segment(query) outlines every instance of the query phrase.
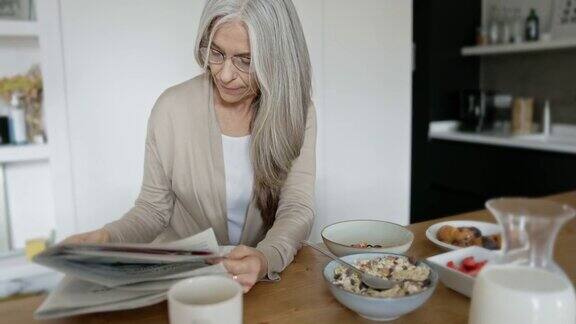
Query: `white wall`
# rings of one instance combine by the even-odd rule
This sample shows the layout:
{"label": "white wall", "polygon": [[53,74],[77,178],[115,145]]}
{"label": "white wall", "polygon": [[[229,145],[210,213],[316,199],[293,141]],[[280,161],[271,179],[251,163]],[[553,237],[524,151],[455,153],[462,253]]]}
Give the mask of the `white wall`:
{"label": "white wall", "polygon": [[325,151],[322,149],[325,145],[324,129],[325,131],[324,115],[325,111],[324,106],[324,69],[324,36],[323,32],[324,28],[324,1],[318,0],[293,0],[298,12],[304,31],[310,55],[311,63],[313,71],[313,101],[317,110],[317,146],[316,203],[316,211],[317,213],[314,227],[312,231],[311,239],[315,240],[320,240],[319,232],[327,222],[325,201],[326,189],[325,183],[326,179],[326,171],[323,167],[325,159]]}
{"label": "white wall", "polygon": [[345,0],[331,0],[325,2],[324,21],[324,92],[325,158],[324,165],[326,181],[325,210],[327,223],[350,219],[378,219],[407,224],[409,220],[411,122],[411,28],[412,22],[411,1],[399,0],[366,0],[353,2]]}
{"label": "white wall", "polygon": [[98,227],[123,215],[132,205],[139,191],[142,174],[145,133],[147,118],[156,99],[164,89],[200,73],[193,57],[195,34],[202,8],[202,1],[119,1],[63,0],[61,9],[66,77],[71,156],[78,231],[84,231]]}
{"label": "white wall", "polygon": [[[373,218],[408,223],[410,150],[411,2],[403,0],[366,0],[353,2],[345,0],[295,0],[309,45],[314,72],[314,100],[318,110],[318,217],[313,239],[324,224],[343,219],[360,218]],[[141,177],[146,120],[154,101],[164,88],[194,76],[199,72],[193,59],[192,49],[203,1],[176,0],[159,2],[154,0],[118,1],[62,0],[62,33],[63,41],[74,202],[78,231],[90,230],[121,216],[132,204],[138,193]]]}

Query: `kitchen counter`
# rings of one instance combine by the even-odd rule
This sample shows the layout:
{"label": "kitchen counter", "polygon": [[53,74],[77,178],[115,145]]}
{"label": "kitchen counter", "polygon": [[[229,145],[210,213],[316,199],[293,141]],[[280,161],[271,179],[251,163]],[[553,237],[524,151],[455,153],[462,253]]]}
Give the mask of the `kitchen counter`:
{"label": "kitchen counter", "polygon": [[430,123],[429,132],[429,138],[434,139],[465,142],[480,144],[511,147],[536,150],[557,152],[562,153],[576,154],[576,126],[559,124],[553,126],[551,136],[543,136],[542,134],[524,135],[509,135],[490,132],[475,133],[458,131],[458,121],[437,121]]}

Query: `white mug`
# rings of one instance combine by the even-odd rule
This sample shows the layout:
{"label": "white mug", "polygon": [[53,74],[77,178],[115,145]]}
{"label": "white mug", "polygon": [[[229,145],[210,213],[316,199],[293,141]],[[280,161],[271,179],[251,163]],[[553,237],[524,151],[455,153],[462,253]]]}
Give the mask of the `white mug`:
{"label": "white mug", "polygon": [[168,293],[168,303],[170,324],[199,324],[242,323],[243,313],[243,291],[241,286],[235,281],[230,278],[222,276],[200,276],[182,280],[171,287]]}

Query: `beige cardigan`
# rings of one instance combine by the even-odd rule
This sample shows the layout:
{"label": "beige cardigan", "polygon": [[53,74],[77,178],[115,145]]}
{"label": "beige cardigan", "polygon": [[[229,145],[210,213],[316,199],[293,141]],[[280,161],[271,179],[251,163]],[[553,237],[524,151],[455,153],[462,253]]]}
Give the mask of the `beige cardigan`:
{"label": "beige cardigan", "polygon": [[[158,98],[149,118],[145,154],[143,184],[135,206],[120,219],[105,225],[113,242],[150,242],[155,239],[167,241],[186,237],[212,227],[220,245],[229,244],[225,190],[225,175],[221,134],[212,99],[212,85],[207,75],[203,74],[192,79],[168,89]],[[268,278],[279,279],[278,273],[290,264],[300,246],[300,242],[308,237],[313,223],[314,213],[315,158],[316,122],[315,110],[312,106],[308,114],[304,143],[299,156],[294,162],[282,190],[275,221],[271,229],[266,232],[258,209],[253,199],[248,208],[245,223],[239,243],[255,247],[266,256],[268,263]]]}

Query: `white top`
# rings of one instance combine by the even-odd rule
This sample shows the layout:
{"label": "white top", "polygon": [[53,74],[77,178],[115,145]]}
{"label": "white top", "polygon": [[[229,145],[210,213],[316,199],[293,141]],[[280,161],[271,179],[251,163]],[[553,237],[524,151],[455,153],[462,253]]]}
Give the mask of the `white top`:
{"label": "white top", "polygon": [[226,198],[228,225],[228,232],[231,245],[237,245],[240,241],[242,231],[245,221],[247,210],[252,195],[253,183],[253,171],[250,159],[250,135],[242,137],[231,137],[222,134],[223,154],[224,158],[226,185]]}

